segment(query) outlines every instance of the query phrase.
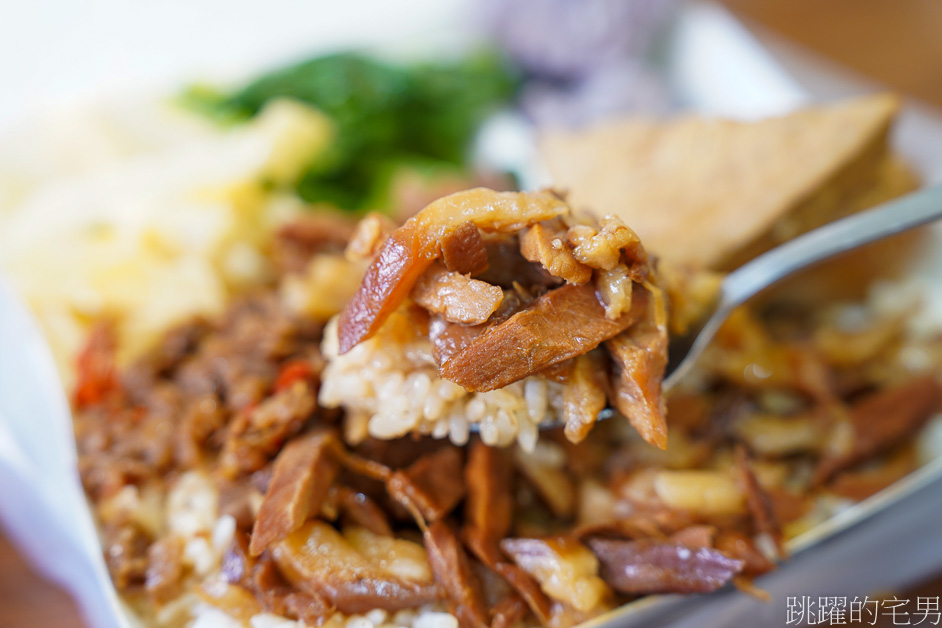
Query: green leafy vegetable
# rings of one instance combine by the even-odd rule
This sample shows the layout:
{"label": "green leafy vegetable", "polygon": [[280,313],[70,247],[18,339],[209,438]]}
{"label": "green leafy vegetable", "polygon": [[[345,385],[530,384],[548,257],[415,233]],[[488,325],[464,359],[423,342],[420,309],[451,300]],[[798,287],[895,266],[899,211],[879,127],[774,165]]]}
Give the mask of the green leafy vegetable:
{"label": "green leafy vegetable", "polygon": [[291,98],[314,106],[334,121],[338,137],[329,150],[310,165],[297,182],[297,192],[305,201],[330,203],[341,208],[354,210],[382,205],[390,179],[397,167],[418,162],[464,168],[475,132],[485,117],[514,96],[518,78],[499,57],[483,53],[452,63],[428,63],[400,67],[352,52],[316,58],[265,75],[227,96],[204,88],[193,88],[184,96],[193,108],[224,121],[248,119],[262,109],[267,102],[277,98]]}

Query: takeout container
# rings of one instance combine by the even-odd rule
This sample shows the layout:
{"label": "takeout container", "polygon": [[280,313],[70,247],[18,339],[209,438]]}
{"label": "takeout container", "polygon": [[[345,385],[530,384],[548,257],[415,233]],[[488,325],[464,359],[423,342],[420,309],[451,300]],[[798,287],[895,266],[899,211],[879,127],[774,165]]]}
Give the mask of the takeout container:
{"label": "takeout container", "polygon": [[[108,578],[93,522],[78,480],[69,408],[47,346],[27,309],[0,279],[0,495],[0,517],[9,535],[45,575],[65,586],[77,599],[91,625],[102,628],[132,626]],[[767,604],[732,589],[704,596],[650,596],[624,606],[590,622],[592,627],[782,625],[785,621],[787,596],[860,596],[902,587],[942,569],[942,459],[936,459],[881,493],[849,509],[793,541],[791,561],[757,581],[774,599]],[[784,112],[812,99],[740,25],[720,8],[694,3],[680,14],[661,66],[673,88],[691,108],[747,119]],[[896,135],[897,147],[929,182],[942,180],[942,121],[918,109],[907,108]],[[920,322],[931,327],[942,319],[942,273],[933,272],[942,267],[942,227],[931,228],[931,244],[908,272],[906,280],[921,291],[928,307]],[[409,15],[424,19],[430,29],[460,15],[461,1],[438,2],[409,2]],[[295,7],[281,19],[302,19],[306,9],[281,1],[282,8]],[[847,82],[821,80],[820,70],[814,68],[813,83],[832,89]],[[348,41],[362,44],[369,40],[369,24],[362,33],[351,33]],[[789,63],[803,72],[809,68],[806,60],[792,58]],[[358,0],[350,4],[365,10],[376,3]],[[268,46],[268,59],[276,59],[277,41]],[[286,46],[299,46],[299,38],[285,38]],[[328,42],[335,47],[343,43],[333,36]],[[300,52],[286,48],[280,56]]]}

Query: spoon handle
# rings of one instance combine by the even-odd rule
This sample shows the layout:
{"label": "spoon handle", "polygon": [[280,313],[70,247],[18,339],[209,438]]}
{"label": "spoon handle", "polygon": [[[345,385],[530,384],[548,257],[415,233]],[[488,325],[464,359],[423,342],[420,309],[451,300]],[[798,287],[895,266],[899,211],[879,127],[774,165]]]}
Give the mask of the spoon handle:
{"label": "spoon handle", "polygon": [[855,214],[807,233],[761,255],[728,275],[723,282],[722,295],[718,310],[727,310],[737,307],[768,287],[800,270],[832,257],[870,243],[942,218],[942,186],[927,188],[861,213]]}
{"label": "spoon handle", "polygon": [[723,281],[720,299],[713,313],[700,327],[671,345],[671,357],[663,386],[669,390],[688,372],[731,312],[757,294],[794,273],[824,260],[867,244],[942,218],[942,186],[935,186],[818,228],[769,251],[729,274]]}

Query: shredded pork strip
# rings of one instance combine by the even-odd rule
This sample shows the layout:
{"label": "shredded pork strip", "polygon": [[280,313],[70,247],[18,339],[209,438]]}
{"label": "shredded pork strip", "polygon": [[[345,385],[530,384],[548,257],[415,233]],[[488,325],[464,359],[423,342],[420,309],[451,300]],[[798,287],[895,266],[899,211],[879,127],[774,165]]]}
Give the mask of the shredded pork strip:
{"label": "shredded pork strip", "polygon": [[425,544],[429,554],[429,561],[437,582],[444,592],[448,600],[451,612],[456,616],[462,628],[480,628],[488,625],[488,615],[479,581],[472,571],[468,557],[454,531],[444,521],[436,521],[424,533]]}
{"label": "shredded pork strip", "polygon": [[851,409],[850,422],[853,429],[852,446],[845,452],[829,453],[821,459],[815,473],[819,482],[827,481],[839,470],[846,468],[896,444],[923,425],[939,409],[942,396],[942,388],[934,377],[927,376],[872,394],[860,401]]}
{"label": "shredded pork strip", "polygon": [[605,408],[607,403],[606,384],[606,372],[603,353],[593,351],[576,357],[573,361],[572,368],[565,380],[564,399],[564,411],[565,435],[572,442],[577,443],[585,439],[594,425],[600,412]]}
{"label": "shredded pork strip", "polygon": [[481,324],[487,321],[500,305],[503,299],[503,292],[501,288],[446,269],[444,266],[436,263],[418,280],[411,294],[413,301],[431,313],[440,315],[449,322],[471,325]]}
{"label": "shredded pork strip", "polygon": [[566,211],[566,205],[551,193],[507,193],[479,188],[440,198],[419,212],[386,239],[364,276],[359,288],[341,314],[339,323],[340,353],[346,353],[358,343],[372,336],[388,315],[402,303],[420,277],[441,254],[441,242],[470,222],[482,230],[497,232],[512,232],[530,224],[554,217]]}
{"label": "shredded pork strip", "polygon": [[499,543],[508,533],[511,527],[513,512],[513,498],[510,488],[513,468],[507,452],[496,448],[489,447],[476,440],[471,446],[465,471],[465,482],[468,492],[464,515],[465,519],[464,537],[477,556],[485,563],[499,563]]}
{"label": "shredded pork strip", "polygon": [[441,375],[471,391],[488,391],[503,387],[565,360],[587,352],[625,330],[639,320],[642,312],[633,310],[614,321],[608,319],[591,286],[566,285],[538,297],[523,310],[501,323],[488,328],[465,347],[441,365]]}
{"label": "shredded pork strip", "polygon": [[[666,321],[659,323],[657,314],[640,319],[640,322],[605,343],[612,357],[615,367],[612,379],[613,404],[647,442],[662,449],[667,448],[667,425],[665,408],[661,393],[661,382],[667,362],[667,338]],[[639,308],[656,307],[654,297],[633,299]]]}
{"label": "shredded pork strip", "polygon": [[392,497],[402,504],[415,506],[426,521],[435,521],[445,516],[464,498],[465,490],[462,474],[462,455],[458,448],[446,446],[433,453],[422,457],[406,469],[394,472],[386,481],[387,490]]}
{"label": "shredded pork strip", "polygon": [[601,563],[603,576],[615,590],[629,594],[670,593],[702,593],[714,591],[729,582],[735,575],[743,570],[745,563],[741,560],[734,559],[717,550],[705,547],[692,548],[673,542],[645,541],[622,541],[606,539],[590,539],[589,544]]}
{"label": "shredded pork strip", "polygon": [[300,527],[311,516],[317,514],[339,469],[332,452],[335,435],[330,432],[318,432],[293,441],[281,452],[275,462],[272,478],[255,522],[249,550],[253,556],[257,556],[272,543],[281,539]]}
{"label": "shredded pork strip", "polygon": [[447,270],[463,274],[479,274],[485,272],[489,266],[487,250],[478,228],[474,223],[469,221],[462,224],[449,236],[444,239],[441,245],[441,258]]}
{"label": "shredded pork strip", "polygon": [[317,521],[311,521],[274,545],[272,555],[282,573],[297,588],[314,596],[327,598],[341,613],[364,613],[374,609],[397,610],[416,607],[437,599],[438,593],[433,583],[405,579],[396,575],[359,552],[330,525]]}
{"label": "shredded pork strip", "polygon": [[582,263],[576,259],[570,246],[566,241],[566,226],[559,220],[535,224],[520,235],[520,250],[524,257],[529,261],[538,263],[553,276],[564,280],[568,283],[580,285],[586,283],[592,278],[592,268]]}

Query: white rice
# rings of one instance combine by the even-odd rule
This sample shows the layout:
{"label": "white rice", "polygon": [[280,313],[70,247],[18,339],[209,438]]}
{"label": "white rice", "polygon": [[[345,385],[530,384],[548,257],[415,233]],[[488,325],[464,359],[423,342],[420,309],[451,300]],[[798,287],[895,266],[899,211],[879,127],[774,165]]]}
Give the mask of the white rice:
{"label": "white rice", "polygon": [[505,446],[517,442],[524,450],[532,451],[537,441],[539,424],[557,422],[562,415],[562,385],[539,376],[532,376],[499,389],[483,393],[469,392],[459,385],[440,377],[431,342],[420,334],[406,340],[382,333],[358,345],[344,355],[338,355],[337,321],[333,318],[325,329],[322,352],[328,363],[323,373],[319,401],[325,407],[342,407],[350,417],[365,419],[369,435],[383,439],[391,439],[415,432],[449,439],[458,446],[467,443],[473,425],[477,428],[483,443],[494,446]]}

